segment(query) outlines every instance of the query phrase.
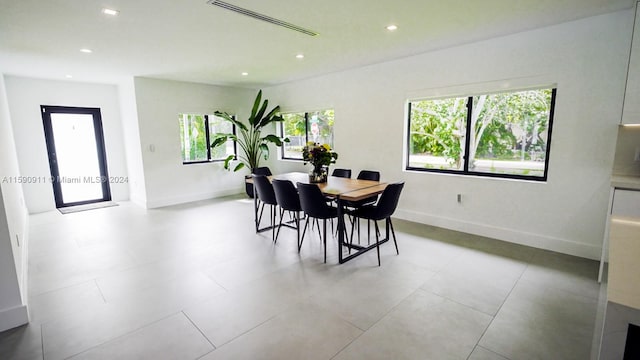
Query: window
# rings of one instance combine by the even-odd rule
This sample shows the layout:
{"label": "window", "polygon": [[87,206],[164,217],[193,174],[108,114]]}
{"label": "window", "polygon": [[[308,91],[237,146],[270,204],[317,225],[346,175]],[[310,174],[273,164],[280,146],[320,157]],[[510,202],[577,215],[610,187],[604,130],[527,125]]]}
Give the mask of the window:
{"label": "window", "polygon": [[282,136],[290,139],[290,143],[284,143],[282,149],[282,159],[291,159],[302,160],[302,149],[307,142],[311,141],[322,144],[327,143],[333,148],[334,109],[325,110],[309,112],[287,113],[282,114],[284,121],[280,123]]}
{"label": "window", "polygon": [[183,164],[208,162],[213,161],[224,161],[228,155],[236,155],[236,146],[234,141],[230,140],[224,146],[220,146],[213,149],[210,148],[211,140],[212,135],[219,133],[231,133],[235,134],[235,126],[227,121],[214,115],[184,114],[180,114],[179,119],[181,142],[181,151]]}
{"label": "window", "polygon": [[409,126],[406,170],[416,170],[454,173],[546,181],[548,168],[553,112],[556,89],[542,89],[439,99],[409,101]]}

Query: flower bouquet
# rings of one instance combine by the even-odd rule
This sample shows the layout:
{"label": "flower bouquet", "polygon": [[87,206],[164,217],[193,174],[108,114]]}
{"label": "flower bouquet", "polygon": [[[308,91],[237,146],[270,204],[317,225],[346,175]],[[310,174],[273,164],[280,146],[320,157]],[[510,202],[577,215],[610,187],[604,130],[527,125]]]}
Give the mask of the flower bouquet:
{"label": "flower bouquet", "polygon": [[331,151],[331,147],[327,144],[320,144],[312,142],[308,142],[303,148],[303,159],[305,163],[312,163],[313,168],[309,175],[309,179],[311,183],[327,182],[328,168],[330,164],[334,164],[338,157],[338,153]]}

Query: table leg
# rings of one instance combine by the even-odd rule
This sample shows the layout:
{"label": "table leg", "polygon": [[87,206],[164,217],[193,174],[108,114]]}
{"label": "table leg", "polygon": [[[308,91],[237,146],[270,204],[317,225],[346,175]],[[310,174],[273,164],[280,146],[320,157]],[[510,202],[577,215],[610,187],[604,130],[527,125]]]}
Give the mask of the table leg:
{"label": "table leg", "polygon": [[385,221],[385,228],[386,234],[385,238],[388,239],[389,239],[389,218],[386,218]]}
{"label": "table leg", "polygon": [[259,232],[258,213],[258,207],[256,191],[255,186],[256,185],[252,184],[253,190],[254,211],[254,220],[256,232],[257,233]]}
{"label": "table leg", "polygon": [[345,227],[343,215],[343,208],[342,201],[339,194],[336,199],[337,208],[338,222],[338,259],[340,264],[344,263],[342,250],[342,246],[344,239],[344,235],[343,231],[345,231]]}

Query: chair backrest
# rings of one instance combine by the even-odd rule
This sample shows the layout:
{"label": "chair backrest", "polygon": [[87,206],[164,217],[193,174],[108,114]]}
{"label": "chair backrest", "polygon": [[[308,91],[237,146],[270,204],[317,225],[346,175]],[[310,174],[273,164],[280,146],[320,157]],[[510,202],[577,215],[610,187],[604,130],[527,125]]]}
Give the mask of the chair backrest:
{"label": "chair backrest", "polygon": [[337,168],[333,170],[332,175],[332,176],[346,178],[351,178],[351,173],[352,173],[351,169],[343,169]]}
{"label": "chair backrest", "polygon": [[264,175],[253,175],[253,182],[258,198],[263,202],[267,204],[273,205],[277,205],[274,189],[271,183],[268,178]]}
{"label": "chair backrest", "polygon": [[383,219],[389,217],[394,213],[397,207],[399,200],[400,195],[404,185],[404,182],[400,182],[394,183],[388,185],[382,193],[376,205],[377,219]]}
{"label": "chair backrest", "polygon": [[365,180],[380,181],[380,171],[363,170],[359,172],[357,179],[361,180]]}
{"label": "chair backrest", "polygon": [[269,167],[259,167],[252,170],[252,174],[256,175],[260,175],[271,176],[272,174],[272,173]]}
{"label": "chair backrest", "polygon": [[317,185],[313,184],[297,183],[297,187],[301,206],[304,212],[311,217],[325,219],[332,217],[332,213],[326,202],[326,199]]}
{"label": "chair backrest", "polygon": [[298,193],[295,187],[291,181],[287,180],[283,180],[273,179],[272,184],[275,194],[276,199],[279,206],[283,209],[289,211],[302,211],[299,198]]}

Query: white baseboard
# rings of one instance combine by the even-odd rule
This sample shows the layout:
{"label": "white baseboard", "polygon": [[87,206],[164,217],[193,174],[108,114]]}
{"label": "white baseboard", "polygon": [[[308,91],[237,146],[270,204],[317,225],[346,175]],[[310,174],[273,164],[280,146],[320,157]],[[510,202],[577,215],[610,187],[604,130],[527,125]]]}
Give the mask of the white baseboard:
{"label": "white baseboard", "polygon": [[158,199],[151,200],[147,199],[145,206],[149,209],[192,202],[196,201],[205,200],[227,196],[239,194],[244,192],[244,188],[236,187],[237,188],[224,189],[216,191],[194,194],[175,196],[170,196]]}
{"label": "white baseboard", "polygon": [[28,323],[28,315],[27,308],[24,304],[19,306],[2,310],[0,310],[0,332],[20,326]]}
{"label": "white baseboard", "polygon": [[130,193],[129,201],[140,207],[144,208],[148,207],[146,205],[146,199],[144,199],[141,197],[131,194]]}
{"label": "white baseboard", "polygon": [[543,249],[594,260],[599,260],[601,253],[601,247],[553,237],[527,232],[493,226],[485,224],[467,222],[458,220],[409,210],[398,209],[393,216],[397,218],[462,232],[496,239],[512,243]]}

